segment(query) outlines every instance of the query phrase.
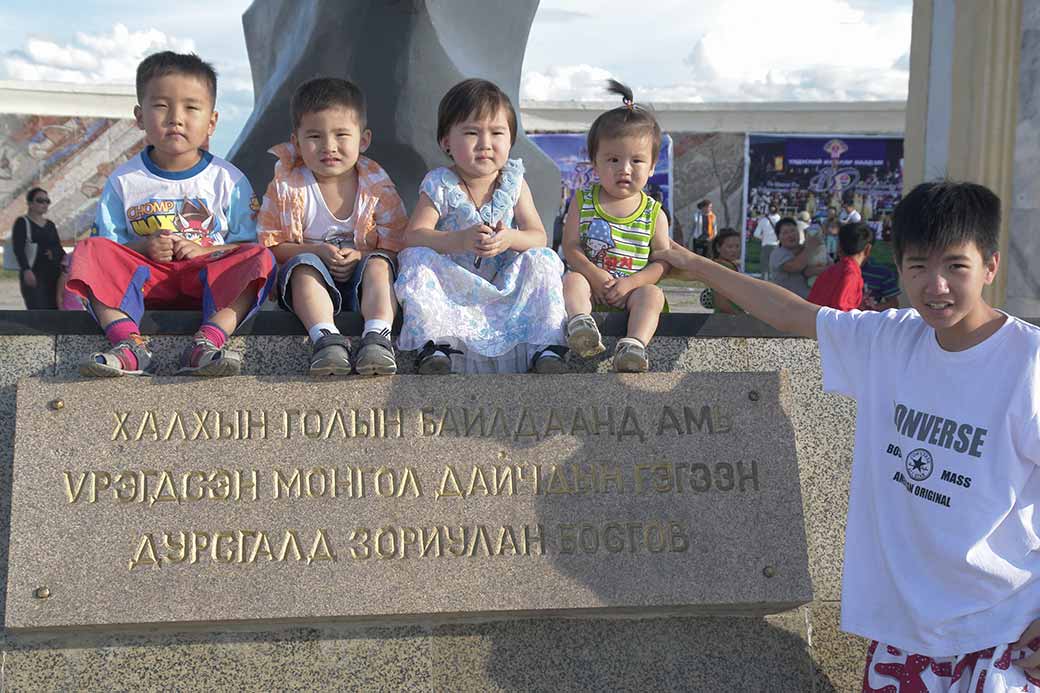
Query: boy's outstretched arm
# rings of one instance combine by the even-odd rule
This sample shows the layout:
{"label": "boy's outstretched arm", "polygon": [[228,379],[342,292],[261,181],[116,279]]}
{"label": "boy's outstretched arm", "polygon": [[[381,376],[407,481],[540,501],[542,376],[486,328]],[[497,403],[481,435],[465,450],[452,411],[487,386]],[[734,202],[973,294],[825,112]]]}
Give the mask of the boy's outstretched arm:
{"label": "boy's outstretched arm", "polygon": [[695,254],[673,241],[669,249],[655,252],[650,257],[655,260],[662,260],[689,277],[702,281],[724,294],[754,316],[781,331],[816,339],[816,317],[820,307],[805,300],[778,285],[757,279],[729,269],[704,257]]}

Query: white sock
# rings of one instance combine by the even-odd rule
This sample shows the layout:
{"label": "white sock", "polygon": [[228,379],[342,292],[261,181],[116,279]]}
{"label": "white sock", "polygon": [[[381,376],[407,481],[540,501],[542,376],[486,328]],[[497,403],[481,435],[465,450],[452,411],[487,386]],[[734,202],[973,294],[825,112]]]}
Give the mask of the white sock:
{"label": "white sock", "polygon": [[389,337],[391,333],[391,324],[385,320],[377,319],[370,319],[365,321],[363,329],[362,336],[366,335],[371,332],[375,332],[383,335]]}
{"label": "white sock", "polygon": [[646,345],[639,340],[635,338],[629,337],[624,337],[619,339],[617,343],[617,347],[619,347],[626,342],[634,344],[640,347],[645,349]]}
{"label": "white sock", "polygon": [[340,332],[334,323],[322,322],[314,325],[308,329],[308,334],[312,343],[316,343],[323,335],[323,333],[332,334],[339,334]]}

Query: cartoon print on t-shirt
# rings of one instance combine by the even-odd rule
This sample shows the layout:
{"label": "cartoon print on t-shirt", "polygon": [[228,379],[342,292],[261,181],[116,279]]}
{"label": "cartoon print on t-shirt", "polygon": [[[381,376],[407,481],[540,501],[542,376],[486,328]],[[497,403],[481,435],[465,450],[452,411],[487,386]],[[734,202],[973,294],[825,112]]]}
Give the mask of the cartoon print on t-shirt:
{"label": "cartoon print on t-shirt", "polygon": [[180,211],[174,218],[174,225],[177,231],[187,240],[193,241],[204,247],[211,247],[214,243],[211,235],[214,230],[214,215],[202,200],[185,200]]}
{"label": "cartoon print on t-shirt", "polygon": [[610,251],[616,248],[610,224],[602,219],[596,218],[589,223],[588,228],[583,237],[586,256],[598,267],[617,277],[623,277],[625,273],[617,271],[618,261],[610,255]]}
{"label": "cartoon print on t-shirt", "polygon": [[[204,247],[215,245],[214,238],[217,234],[217,227],[219,223],[205,201],[199,198],[181,200],[173,199],[153,199],[127,208],[126,215],[131,230],[139,236],[146,236],[163,231],[173,232]],[[96,228],[91,233],[96,236]]]}

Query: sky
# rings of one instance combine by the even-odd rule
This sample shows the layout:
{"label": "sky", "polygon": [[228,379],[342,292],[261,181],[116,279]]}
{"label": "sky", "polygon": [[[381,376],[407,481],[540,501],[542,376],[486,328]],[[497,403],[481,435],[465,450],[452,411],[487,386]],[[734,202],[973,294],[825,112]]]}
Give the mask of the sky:
{"label": "sky", "polygon": [[[611,76],[633,87],[637,101],[659,102],[903,100],[907,97],[912,0],[653,0],[653,11],[633,12],[632,0],[543,0],[534,19],[521,76],[521,100],[603,100],[603,81]],[[221,156],[232,146],[253,105],[252,85],[241,20],[250,0],[179,0],[175,3],[138,1],[128,17],[126,0],[3,0],[0,9],[0,80],[55,81],[89,84],[132,84],[136,65],[145,55],[160,50],[195,51],[214,64],[219,74],[218,101],[220,120],[211,148]]]}

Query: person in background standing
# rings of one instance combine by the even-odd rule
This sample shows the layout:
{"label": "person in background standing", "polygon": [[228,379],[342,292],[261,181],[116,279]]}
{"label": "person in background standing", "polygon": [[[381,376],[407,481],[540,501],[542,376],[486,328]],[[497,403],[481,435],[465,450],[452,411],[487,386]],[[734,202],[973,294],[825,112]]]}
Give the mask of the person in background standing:
{"label": "person in background standing", "polygon": [[776,226],[780,220],[777,205],[770,205],[768,214],[760,218],[752,235],[761,241],[760,269],[763,279],[770,280],[770,256],[777,247],[779,243]]}
{"label": "person in background standing", "polygon": [[811,217],[807,210],[801,210],[796,217],[796,222],[799,232],[799,242],[804,244],[805,240],[806,231],[811,224]]}
{"label": "person in background standing", "polygon": [[711,201],[706,199],[698,203],[698,209],[701,220],[701,226],[704,240],[709,243],[716,237],[716,216],[713,210],[713,206]]}
{"label": "person in background standing", "polygon": [[838,217],[839,224],[843,226],[846,224],[861,222],[862,218],[860,214],[856,209],[852,198],[845,198],[842,206],[842,210]]}
{"label": "person in background standing", "polygon": [[[49,194],[42,188],[34,187],[27,193],[28,213],[16,220],[12,228],[12,245],[19,267],[19,279],[20,289],[27,309],[57,309],[56,299],[58,282],[61,272],[61,263],[65,255],[55,224],[45,217],[50,204]],[[35,253],[29,249],[35,244]]]}

